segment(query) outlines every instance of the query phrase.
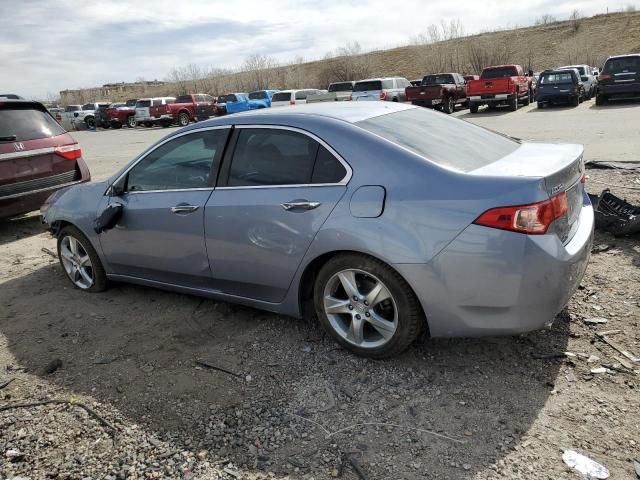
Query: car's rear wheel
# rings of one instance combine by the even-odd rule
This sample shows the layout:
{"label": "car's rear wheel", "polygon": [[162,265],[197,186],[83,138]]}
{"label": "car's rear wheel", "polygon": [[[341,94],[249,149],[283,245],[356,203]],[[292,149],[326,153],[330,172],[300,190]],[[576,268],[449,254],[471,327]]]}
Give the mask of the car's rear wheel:
{"label": "car's rear wheel", "polygon": [[86,117],[84,121],[86,126],[90,129],[94,129],[96,128],[96,124],[95,119],[94,117]]}
{"label": "car's rear wheel", "polygon": [[524,106],[528,106],[530,104],[531,100],[531,94],[530,91],[524,99],[523,104]]}
{"label": "car's rear wheel", "polygon": [[470,113],[474,113],[473,114],[477,113],[479,109],[479,105],[478,104],[473,102],[469,102],[469,107]]}
{"label": "car's rear wheel", "polygon": [[188,125],[190,121],[190,118],[188,114],[189,113],[183,112],[179,114],[178,118],[178,122],[179,126],[184,127]]}
{"label": "car's rear wheel", "polygon": [[127,118],[127,123],[128,127],[133,128],[137,127],[137,123],[134,115],[132,115]]}
{"label": "car's rear wheel", "polygon": [[114,121],[112,122],[111,123],[111,127],[114,129],[118,129],[122,128],[122,124],[120,122]]}
{"label": "car's rear wheel", "polygon": [[539,109],[543,109],[545,105],[542,102],[538,101],[537,104],[537,108]]}
{"label": "car's rear wheel", "polygon": [[453,113],[455,108],[455,103],[452,97],[449,97],[444,100],[443,107],[443,112],[449,114]]}
{"label": "car's rear wheel", "polygon": [[518,107],[518,98],[516,94],[513,99],[509,102],[510,111],[517,111]]}
{"label": "car's rear wheel", "polygon": [[373,358],[386,358],[399,354],[415,341],[424,325],[424,321],[418,301],[410,287],[396,271],[379,260],[364,255],[354,254],[344,254],[331,258],[319,271],[314,287],[314,302],[317,315],[322,325],[341,346],[358,355]]}
{"label": "car's rear wheel", "polygon": [[601,106],[606,104],[608,99],[607,98],[606,96],[601,94],[597,94],[596,97],[596,104],[597,106]]}
{"label": "car's rear wheel", "polygon": [[572,106],[576,107],[579,105],[580,101],[580,97],[581,96],[577,95],[573,97],[571,101]]}
{"label": "car's rear wheel", "polygon": [[75,227],[71,226],[66,226],[61,231],[58,237],[58,255],[60,263],[68,277],[76,288],[90,292],[99,292],[105,290],[107,286],[107,280],[105,272],[100,260],[95,250],[92,246],[90,242],[82,232]]}

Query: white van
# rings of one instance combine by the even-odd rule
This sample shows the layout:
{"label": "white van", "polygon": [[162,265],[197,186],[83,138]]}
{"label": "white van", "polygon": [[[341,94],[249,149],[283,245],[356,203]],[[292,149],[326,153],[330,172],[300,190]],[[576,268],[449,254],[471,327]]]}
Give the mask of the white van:
{"label": "white van", "polygon": [[289,105],[305,104],[308,95],[313,95],[327,92],[325,90],[311,89],[300,89],[298,90],[285,90],[274,93],[271,102],[271,107],[277,107]]}

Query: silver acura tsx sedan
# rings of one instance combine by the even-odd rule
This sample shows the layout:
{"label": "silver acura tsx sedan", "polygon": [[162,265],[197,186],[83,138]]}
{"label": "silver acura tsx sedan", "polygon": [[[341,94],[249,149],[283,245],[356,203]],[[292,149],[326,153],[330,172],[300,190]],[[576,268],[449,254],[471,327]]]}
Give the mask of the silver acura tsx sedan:
{"label": "silver acura tsx sedan", "polygon": [[402,352],[424,329],[432,337],[514,334],[541,328],[554,320],[579,285],[589,258],[595,217],[584,188],[583,150],[581,146],[525,143],[427,109],[384,102],[344,102],[249,112],[198,123],[175,132],[156,143],[107,180],[75,186],[53,194],[42,207],[43,220],[58,238],[58,253],[62,267],[75,287],[90,292],[103,291],[110,281],[122,281],[225,300],[296,317],[316,317],[340,345],[357,354],[381,359]]}

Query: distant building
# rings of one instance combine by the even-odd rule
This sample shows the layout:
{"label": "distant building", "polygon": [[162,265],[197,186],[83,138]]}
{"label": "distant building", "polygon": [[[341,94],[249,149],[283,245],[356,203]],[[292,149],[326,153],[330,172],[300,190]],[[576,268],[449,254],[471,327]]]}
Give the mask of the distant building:
{"label": "distant building", "polygon": [[152,81],[126,82],[112,83],[105,84],[100,87],[81,89],[69,89],[60,91],[60,101],[62,105],[77,104],[81,104],[99,101],[123,101],[132,98],[139,98],[145,96],[159,96],[164,94],[168,84],[162,81],[154,80]]}

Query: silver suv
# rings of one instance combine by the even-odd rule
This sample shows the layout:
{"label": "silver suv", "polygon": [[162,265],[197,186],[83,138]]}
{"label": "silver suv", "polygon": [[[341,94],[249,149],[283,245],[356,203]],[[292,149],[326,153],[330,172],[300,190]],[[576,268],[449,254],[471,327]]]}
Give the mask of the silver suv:
{"label": "silver suv", "polygon": [[363,80],[356,82],[353,88],[352,97],[352,101],[373,101],[377,100],[398,102],[402,102],[406,101],[405,87],[412,86],[407,79],[402,77],[389,77],[385,78],[376,78]]}
{"label": "silver suv", "polygon": [[584,87],[585,92],[585,96],[587,100],[591,99],[597,92],[597,79],[593,72],[593,67],[586,65],[573,65],[569,66],[563,66],[558,68],[558,70],[562,70],[577,69]]}

